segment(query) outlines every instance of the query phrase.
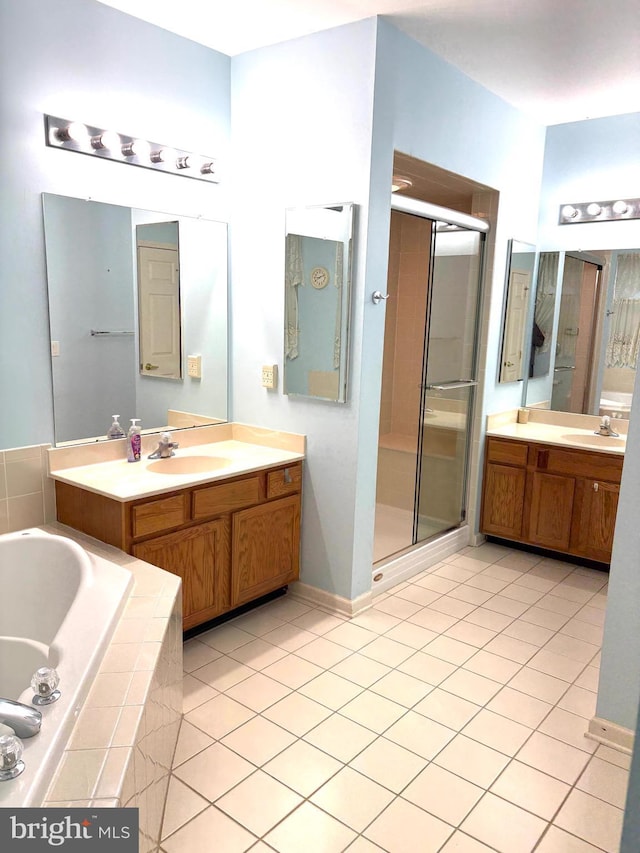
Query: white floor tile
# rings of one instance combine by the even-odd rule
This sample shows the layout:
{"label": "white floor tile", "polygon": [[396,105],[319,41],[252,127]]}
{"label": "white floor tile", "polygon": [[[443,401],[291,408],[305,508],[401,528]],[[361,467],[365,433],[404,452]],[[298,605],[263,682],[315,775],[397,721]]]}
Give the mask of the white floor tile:
{"label": "white floor tile", "polygon": [[417,580],[415,585],[441,594],[445,594],[459,585],[459,582],[454,580],[443,577],[433,574],[429,574],[419,580]]}
{"label": "white floor tile", "polygon": [[288,652],[292,652],[315,639],[317,635],[312,633],[292,624],[285,624],[263,635],[263,640],[281,648]]}
{"label": "white floor tile", "polygon": [[308,797],[341,769],[344,765],[333,757],[302,740],[298,740],[261,768],[266,772],[304,797]]}
{"label": "white floor tile", "polygon": [[420,605],[391,595],[383,600],[377,599],[375,604],[373,605],[373,609],[396,617],[400,619],[405,619],[417,612],[420,608]]}
{"label": "white floor tile", "polygon": [[356,757],[349,766],[398,794],[427,764],[427,760],[393,742],[381,737],[376,740]]}
{"label": "white floor tile", "polygon": [[491,794],[487,793],[461,826],[462,830],[488,844],[501,853],[530,853],[546,827],[546,822],[524,810]]}
{"label": "white floor tile", "polygon": [[242,630],[230,623],[214,628],[202,634],[198,635],[198,640],[207,644],[225,654],[255,639],[254,635]]}
{"label": "white floor tile", "polygon": [[246,706],[256,712],[261,712],[290,693],[290,688],[277,681],[259,672],[226,690],[226,696]]}
{"label": "white floor tile", "polygon": [[378,634],[365,628],[354,625],[349,622],[345,622],[344,624],[332,629],[324,635],[324,639],[338,644],[355,651],[361,648],[377,638]]}
{"label": "white floor tile", "polygon": [[501,634],[494,639],[485,646],[484,650],[488,652],[508,659],[517,663],[524,664],[539,651],[538,646],[503,634]]}
{"label": "white floor tile", "polygon": [[601,853],[601,849],[594,847],[583,840],[560,829],[554,826],[550,826],[536,849],[536,853]]}
{"label": "white floor tile", "polygon": [[398,668],[402,672],[413,676],[433,686],[437,686],[439,684],[456,671],[456,666],[429,655],[423,652],[417,652],[403,662]]}
{"label": "white floor tile", "polygon": [[410,624],[415,624],[438,633],[442,632],[453,626],[458,620],[458,618],[426,607],[419,611],[407,620]]}
{"label": "white floor tile", "polygon": [[346,766],[320,788],[311,798],[311,802],[359,833],[364,830],[394,798],[393,793],[365,776]]}
{"label": "white floor tile", "polygon": [[441,853],[494,853],[493,848],[489,848],[484,844],[457,829],[441,850]]}
{"label": "white floor tile", "polygon": [[201,705],[185,716],[185,720],[204,732],[212,738],[219,739],[246,722],[255,715],[254,711],[223,694],[221,694]]}
{"label": "white floor tile", "polygon": [[514,621],[504,629],[503,635],[517,639],[538,647],[544,646],[554,635],[555,631],[551,629],[518,619]]}
{"label": "white floor tile", "polygon": [[629,771],[631,763],[631,755],[616,749],[611,748],[601,744],[596,751],[595,756],[600,759],[624,768]]}
{"label": "white floor tile", "polygon": [[162,841],[162,846],[166,853],[191,853],[197,851],[206,850],[212,838],[216,838],[216,853],[242,853],[252,847],[257,837],[241,827],[213,805],[198,815],[170,837]]}
{"label": "white floor tile", "polygon": [[259,766],[268,761],[296,740],[294,735],[260,716],[256,716],[251,720],[238,728],[221,740],[223,744],[246,758],[254,764]]}
{"label": "white floor tile", "polygon": [[302,737],[309,730],[332,714],[330,709],[318,703],[299,693],[295,692],[290,694],[263,712],[262,716],[290,732],[298,737]]}
{"label": "white floor tile", "polygon": [[403,792],[402,797],[406,799],[453,826],[458,826],[479,800],[484,793],[483,789],[434,764],[431,764],[420,773]]}
{"label": "white floor tile", "polygon": [[279,853],[326,853],[333,850],[338,851],[345,850],[349,843],[356,838],[356,833],[307,801],[266,836],[265,841]]}
{"label": "white floor tile", "polygon": [[599,669],[593,666],[587,666],[575,681],[575,685],[592,691],[597,693],[599,680]]}
{"label": "white floor tile", "polygon": [[455,731],[413,711],[409,711],[385,732],[385,737],[395,743],[406,748],[427,759],[432,759],[456,735]]}
{"label": "white floor tile", "polygon": [[304,739],[313,745],[345,763],[350,761],[376,738],[375,733],[368,729],[338,714],[334,714],[305,735]]}
{"label": "white floor tile", "polygon": [[193,789],[206,798],[209,802],[213,802],[242,780],[255,771],[255,766],[246,760],[219,743],[215,743],[174,770],[175,775]]}
{"label": "white floor tile", "polygon": [[280,659],[288,653],[283,649],[270,643],[258,638],[228,653],[228,657],[245,664],[255,670],[260,670]]}
{"label": "white floor tile", "polygon": [[415,650],[421,649],[437,637],[435,632],[406,621],[393,628],[385,634],[386,638],[408,646]]}
{"label": "white floor tile", "polygon": [[560,614],[535,606],[528,609],[521,617],[522,621],[526,622],[555,631],[559,630],[569,619],[567,615]]}
{"label": "white floor tile", "polygon": [[313,609],[292,620],[291,624],[317,635],[321,636],[344,622],[345,620],[336,616],[317,609]]}
{"label": "white floor tile", "polygon": [[480,706],[467,700],[438,688],[434,688],[428,696],[414,707],[415,711],[458,732],[479,712]]}
{"label": "white floor tile", "polygon": [[173,767],[177,767],[185,761],[202,751],[213,742],[211,737],[206,734],[183,718],[181,725],[173,761]]}
{"label": "white floor tile", "polygon": [[365,691],[340,709],[340,714],[379,734],[383,732],[405,714],[407,709],[401,705],[372,691]]}
{"label": "white floor tile", "polygon": [[198,640],[194,639],[185,643],[183,647],[183,664],[185,672],[190,672],[222,656],[222,652]]}
{"label": "white floor tile", "polygon": [[545,648],[541,650],[528,662],[527,666],[551,676],[569,682],[573,682],[584,668],[585,664],[581,662],[573,660],[563,655],[552,653]]}
{"label": "white floor tile", "polygon": [[493,793],[533,813],[546,820],[551,820],[570,790],[569,785],[540,771],[514,760],[506,768],[490,789]]}
{"label": "white floor tile", "polygon": [[271,678],[293,689],[297,689],[318,676],[324,673],[324,668],[301,658],[294,654],[290,654],[262,670],[262,674]]}
{"label": "white floor tile", "polygon": [[415,705],[435,688],[418,679],[397,670],[391,670],[388,674],[377,681],[370,687],[371,691],[409,708]]}
{"label": "white floor tile", "polygon": [[300,687],[298,692],[333,710],[337,710],[363,691],[360,686],[331,672],[323,672],[317,677]]}
{"label": "white floor tile", "polygon": [[573,789],[554,821],[555,825],[610,853],[618,853],[622,829],[623,814],[622,810],[615,807],[579,790]]}
{"label": "white floor tile", "polygon": [[534,733],[517,755],[518,760],[544,772],[569,784],[573,784],[581,773],[589,759],[589,754],[539,732]]}
{"label": "white floor tile", "polygon": [[383,612],[372,609],[369,609],[350,620],[351,624],[362,627],[375,633],[381,634],[389,630],[401,622],[399,618]]}
{"label": "white floor tile", "polygon": [[458,600],[453,598],[448,595],[444,595],[430,605],[430,609],[458,619],[463,618],[476,609],[477,605]]}
{"label": "white floor tile", "polygon": [[192,710],[210,699],[218,695],[218,691],[188,673],[183,676],[183,713],[187,714]]}
{"label": "white floor tile", "polygon": [[577,788],[624,810],[629,778],[629,772],[625,769],[595,757],[589,763],[576,784]]}
{"label": "white floor tile", "polygon": [[163,839],[169,836],[202,811],[209,806],[209,802],[185,785],[176,776],[171,776],[166,801],[161,835]]}
{"label": "white floor tile", "polygon": [[413,649],[402,643],[399,643],[384,636],[376,639],[360,650],[360,654],[387,666],[392,667],[396,667],[413,654]]}
{"label": "white floor tile", "polygon": [[569,686],[567,682],[526,666],[509,681],[509,686],[514,689],[545,701],[554,704],[563,696]]}
{"label": "white floor tile", "polygon": [[441,684],[442,689],[452,693],[479,705],[484,705],[499,691],[502,685],[495,681],[462,669],[458,669]]}
{"label": "white floor tile", "polygon": [[480,650],[475,655],[465,662],[464,669],[494,680],[503,684],[509,681],[521,667],[521,664],[492,653],[486,650]]}
{"label": "white floor tile", "polygon": [[369,687],[377,682],[391,671],[390,667],[371,658],[367,657],[360,653],[354,653],[330,669],[331,672],[358,685],[363,688]]}
{"label": "white floor tile", "polygon": [[513,617],[480,607],[475,610],[464,618],[464,621],[483,627],[496,632],[502,631],[513,621]]}
{"label": "white floor tile", "polygon": [[398,797],[391,804],[365,831],[365,837],[380,845],[383,849],[395,853],[416,853],[416,839],[420,839],[420,853],[437,853],[453,831],[453,827],[431,815],[414,805]]}
{"label": "white floor tile", "polygon": [[496,632],[468,622],[461,620],[445,632],[444,636],[449,637],[470,645],[480,648],[487,644],[496,637]]}
{"label": "white floor tile", "polygon": [[485,789],[489,787],[504,768],[509,761],[508,757],[494,750],[468,738],[463,735],[457,735],[445,749],[436,756],[434,763]]}
{"label": "white floor tile", "polygon": [[467,725],[463,730],[464,735],[507,755],[512,756],[518,751],[532,733],[532,729],[515,722],[486,709],[482,709]]}
{"label": "white floor tile", "polygon": [[425,606],[437,599],[440,595],[440,593],[410,583],[407,587],[396,592],[396,597],[412,602],[421,606]]}
{"label": "white floor tile", "polygon": [[324,668],[329,668],[345,658],[352,652],[343,646],[326,639],[326,634],[325,637],[318,638],[307,644],[306,644],[296,651],[296,655],[311,663]]}
{"label": "white floor tile", "polygon": [[255,670],[244,664],[226,656],[224,656],[194,671],[192,675],[199,680],[218,691],[223,691],[254,674]]}
{"label": "white floor tile", "polygon": [[536,728],[554,706],[551,704],[506,686],[488,703],[487,709],[508,718],[522,723],[531,728]]}
{"label": "white floor tile", "polygon": [[544,648],[544,650],[568,657],[572,659],[586,664],[592,661],[595,656],[600,650],[600,646],[571,637],[561,633],[558,633],[550,640]]}
{"label": "white floor tile", "polygon": [[593,753],[598,746],[597,742],[587,738],[588,722],[585,718],[556,707],[552,710],[539,727],[539,731],[586,752]]}
{"label": "white floor tile", "polygon": [[428,644],[424,650],[425,653],[444,661],[459,666],[465,662],[477,652],[476,647],[459,641],[446,636],[440,636]]}
{"label": "white floor tile", "polygon": [[302,798],[285,786],[260,770],[250,776],[216,802],[216,806],[257,836],[262,836],[302,802]]}

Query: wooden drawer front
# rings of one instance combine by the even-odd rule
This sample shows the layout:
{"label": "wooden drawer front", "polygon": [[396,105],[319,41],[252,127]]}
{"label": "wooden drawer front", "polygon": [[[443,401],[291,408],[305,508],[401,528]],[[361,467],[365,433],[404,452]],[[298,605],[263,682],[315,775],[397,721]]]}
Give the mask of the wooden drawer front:
{"label": "wooden drawer front", "polygon": [[594,451],[587,451],[564,449],[553,446],[547,446],[538,454],[537,465],[550,473],[564,474],[585,477],[617,483],[620,483],[623,463],[623,457]]}
{"label": "wooden drawer front", "polygon": [[261,487],[261,480],[259,476],[224,483],[206,488],[193,491],[193,519],[199,519],[210,517],[240,509],[257,504],[264,499]]}
{"label": "wooden drawer front", "polygon": [[188,521],[188,506],[187,493],[182,494],[133,506],[131,510],[132,534],[133,538],[137,538],[177,527]]}
{"label": "wooden drawer front", "polygon": [[525,467],[527,463],[528,445],[524,443],[509,441],[493,438],[488,438],[487,461],[503,464]]}
{"label": "wooden drawer front", "polygon": [[299,463],[273,471],[268,472],[267,477],[267,499],[283,496],[300,491],[302,480],[302,467]]}

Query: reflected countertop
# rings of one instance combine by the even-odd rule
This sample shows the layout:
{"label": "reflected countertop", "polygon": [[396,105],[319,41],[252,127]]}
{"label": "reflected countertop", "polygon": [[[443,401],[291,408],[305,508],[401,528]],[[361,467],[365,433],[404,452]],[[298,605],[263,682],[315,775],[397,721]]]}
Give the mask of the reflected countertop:
{"label": "reflected countertop", "polygon": [[49,451],[50,476],[55,480],[82,488],[121,502],[157,495],[196,485],[200,485],[304,459],[305,453],[305,436],[268,430],[236,424],[227,424],[216,427],[180,431],[173,436],[182,445],[171,459],[153,460],[147,458],[156,445],[144,446],[141,461],[134,463],[126,462],[126,440],[102,443],[104,455],[113,457],[114,452],[122,452],[120,458],[99,459],[100,448],[90,445],[91,455],[84,453],[85,447],[54,449]]}

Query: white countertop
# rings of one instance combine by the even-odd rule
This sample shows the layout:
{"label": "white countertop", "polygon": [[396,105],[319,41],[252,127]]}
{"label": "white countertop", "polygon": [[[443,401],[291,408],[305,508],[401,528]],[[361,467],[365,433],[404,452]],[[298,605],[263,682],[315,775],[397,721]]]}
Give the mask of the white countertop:
{"label": "white countertop", "polygon": [[[200,485],[304,459],[305,440],[302,436],[240,425],[225,425],[224,431],[214,427],[212,432],[187,431],[175,434],[184,445],[177,449],[174,457],[164,460],[148,459],[149,449],[143,446],[143,456],[139,462],[130,463],[123,457],[113,459],[113,443],[104,443],[104,449],[92,446],[89,451],[79,448],[52,449],[49,453],[50,476],[55,480],[82,488],[122,502],[153,496],[196,485]],[[192,461],[195,469],[186,473],[166,472],[167,467],[188,467]],[[111,458],[96,458],[96,453],[110,454]],[[118,452],[125,452],[125,442],[121,440]],[[199,435],[207,441],[200,444],[195,443]]]}
{"label": "white countertop", "polygon": [[626,436],[620,432],[620,438],[614,442],[608,438],[595,435],[593,429],[576,427],[568,425],[560,425],[531,421],[526,424],[514,422],[488,429],[486,435],[491,436],[508,438],[531,442],[537,442],[586,450],[594,450],[615,455],[624,455],[626,447]]}

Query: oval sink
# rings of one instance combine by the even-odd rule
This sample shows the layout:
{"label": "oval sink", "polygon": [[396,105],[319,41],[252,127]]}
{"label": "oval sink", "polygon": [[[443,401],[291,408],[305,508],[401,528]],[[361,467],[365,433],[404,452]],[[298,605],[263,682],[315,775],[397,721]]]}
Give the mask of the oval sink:
{"label": "oval sink", "polygon": [[147,464],[146,470],[155,473],[180,475],[205,473],[223,468],[230,464],[230,460],[225,458],[209,456],[177,456],[169,458],[161,459]]}
{"label": "oval sink", "polygon": [[572,443],[584,445],[596,448],[599,447],[618,447],[623,448],[626,444],[626,437],[603,436],[594,434],[592,435],[586,435],[583,433],[571,433],[561,436]]}

